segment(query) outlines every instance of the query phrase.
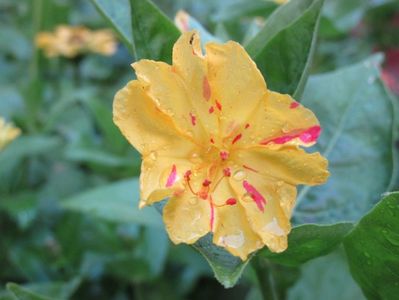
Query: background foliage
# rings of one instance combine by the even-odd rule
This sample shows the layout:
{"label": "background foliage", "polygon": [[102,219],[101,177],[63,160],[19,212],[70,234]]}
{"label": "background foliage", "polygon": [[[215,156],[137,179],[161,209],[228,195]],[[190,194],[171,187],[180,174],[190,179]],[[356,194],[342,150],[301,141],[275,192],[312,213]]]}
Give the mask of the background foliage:
{"label": "background foliage", "polygon": [[[0,5],[0,114],[22,129],[23,134],[0,154],[0,299],[226,299],[258,299],[271,288],[276,299],[394,299],[399,292],[399,226],[398,221],[399,197],[397,193],[390,194],[381,200],[382,194],[397,189],[397,119],[395,114],[399,91],[399,3],[387,0],[324,0],[299,0],[295,0],[283,7],[266,0],[201,1],[189,0],[157,0],[156,6],[145,0],[73,0],[1,0]],[[203,241],[197,247],[207,256],[219,280],[226,286],[233,286],[243,272],[241,280],[231,289],[225,289],[216,280],[204,257],[191,247],[171,245],[163,228],[161,217],[153,208],[137,210],[140,157],[127,143],[113,124],[111,106],[114,93],[134,76],[129,63],[144,57],[170,61],[170,49],[179,34],[171,20],[179,9],[185,9],[191,16],[188,26],[200,30],[205,40],[235,40],[243,44],[258,64],[272,89],[292,94],[317,114],[324,130],[317,149],[329,158],[331,177],[326,185],[300,191],[293,221],[296,226],[289,238],[290,249],[278,256],[263,249],[247,267],[218,252]],[[121,41],[117,53],[110,58],[87,54],[82,60],[46,59],[32,44],[36,32],[54,29],[57,24],[82,24],[92,28],[114,27]]]}

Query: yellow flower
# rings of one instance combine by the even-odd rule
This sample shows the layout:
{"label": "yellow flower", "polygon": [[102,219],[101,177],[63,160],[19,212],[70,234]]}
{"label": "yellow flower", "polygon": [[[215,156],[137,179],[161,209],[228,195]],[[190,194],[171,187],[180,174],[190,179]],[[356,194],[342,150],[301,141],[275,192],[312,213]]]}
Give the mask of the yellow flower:
{"label": "yellow flower", "polygon": [[49,32],[42,32],[37,34],[35,41],[37,47],[43,49],[44,53],[49,57],[64,56],[68,58],[73,58],[84,53],[91,52],[106,55],[112,55],[116,50],[117,44],[112,32],[108,30],[101,30],[93,31],[82,26],[75,26],[59,25],[53,33]]}
{"label": "yellow flower", "polygon": [[163,217],[168,234],[174,243],[193,243],[209,232],[213,232],[213,242],[244,260],[253,252],[265,245],[275,252],[280,252],[286,249],[292,211],[296,197],[296,184],[316,185],[325,182],[329,174],[327,170],[328,161],[318,153],[310,154],[298,147],[314,145],[321,131],[318,121],[312,112],[293,100],[290,96],[268,90],[262,75],[242,46],[232,41],[223,44],[209,43],[205,46],[207,55],[202,54],[198,32],[185,32],[175,44],[173,50],[173,65],[149,60],[142,60],[133,64],[138,79],[130,82],[116,94],[114,101],[114,121],[128,140],[143,156],[141,175],[141,191],[140,208],[169,197],[163,211]]}
{"label": "yellow flower", "polygon": [[286,3],[290,1],[288,0],[274,0],[274,2],[281,5]]}
{"label": "yellow flower", "polygon": [[12,141],[20,135],[20,129],[16,127],[15,127],[11,124],[6,122],[1,116],[0,119],[0,151],[4,148]]}

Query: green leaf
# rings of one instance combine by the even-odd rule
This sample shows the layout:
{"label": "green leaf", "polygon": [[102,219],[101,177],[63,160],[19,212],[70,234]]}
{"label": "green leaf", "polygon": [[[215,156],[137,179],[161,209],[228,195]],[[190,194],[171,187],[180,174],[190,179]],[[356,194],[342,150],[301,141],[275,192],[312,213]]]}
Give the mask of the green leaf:
{"label": "green leaf", "polygon": [[180,35],[180,33],[171,20],[165,15],[149,0],[130,0],[131,10],[131,16],[133,40],[134,47],[136,51],[136,59],[140,59],[144,58],[163,61],[169,63],[171,63],[173,45]]}
{"label": "green leaf", "polygon": [[350,275],[349,269],[345,259],[344,253],[340,249],[326,256],[317,258],[304,264],[301,268],[301,276],[292,288],[289,289],[287,299],[290,300],[300,300],[304,299],[309,300],[334,300],[338,299],[347,300],[363,300],[364,298],[360,289]]}
{"label": "green leaf", "polygon": [[149,0],[123,0],[119,1],[107,0],[91,0],[98,10],[107,20],[110,24],[119,34],[123,41],[133,54],[136,60],[144,58],[164,61],[170,63],[173,45],[179,36],[181,34],[170,19],[164,14]]}
{"label": "green leaf", "polygon": [[268,19],[264,27],[249,43],[246,47],[246,49],[266,78],[268,87],[272,90],[293,95],[295,99],[300,97],[307,79],[315,44],[320,16],[323,0],[298,0],[291,1],[277,9]]}
{"label": "green leaf", "polygon": [[298,266],[310,260],[320,256],[323,256],[329,253],[339,245],[347,234],[352,228],[352,223],[339,223],[339,224],[320,226],[311,224],[299,226],[294,228],[288,237],[288,244],[289,246],[287,250],[281,253],[274,253],[267,249],[261,250],[259,254],[272,262],[288,266]]}
{"label": "green leaf", "polygon": [[212,269],[214,273],[217,280],[226,288],[232,287],[237,283],[241,276],[246,266],[250,260],[250,258],[244,262],[239,258],[232,255],[223,248],[215,245],[212,240],[213,236],[209,234],[197,241],[193,246],[197,250],[203,255],[208,262]]}
{"label": "green leaf", "polygon": [[[213,243],[213,235],[210,233],[201,238],[191,246],[195,249],[200,252],[207,261],[212,269],[216,278],[225,288],[229,288],[235,286],[240,278],[244,270],[251,258],[250,256],[246,261],[242,261],[239,257],[234,256],[227,251],[223,248],[218,246]],[[155,206],[159,213],[162,214],[164,205],[166,204],[166,200],[155,204]]]}
{"label": "green leaf", "polygon": [[77,277],[67,282],[55,282],[39,283],[29,284],[25,286],[21,286],[14,283],[7,283],[7,289],[18,299],[24,300],[63,299],[69,299],[77,289],[81,282],[81,278]]}
{"label": "green leaf", "polygon": [[399,292],[399,192],[395,192],[387,195],[376,205],[372,211],[362,218],[356,227],[345,239],[344,244],[351,272],[355,280],[358,282],[367,298],[375,300],[384,299],[397,299]]}
{"label": "green leaf", "polygon": [[64,200],[63,200],[61,204],[64,208],[88,214],[114,222],[125,223],[132,223],[151,226],[162,226],[161,218],[157,212],[151,208],[138,209],[139,191],[139,182],[137,178],[132,180],[125,180],[109,184],[101,187],[95,188]]}
{"label": "green leaf", "polygon": [[14,295],[17,300],[51,300],[51,298],[37,294],[33,292],[26,288],[24,288],[17,284],[13,283],[8,283],[6,286],[9,291]]}
{"label": "green leaf", "polygon": [[329,161],[330,178],[326,184],[315,187],[305,187],[299,192],[297,201],[298,205],[294,214],[295,223],[330,223],[344,221],[356,221],[364,215],[379,199],[380,195],[391,188],[396,170],[393,133],[394,117],[392,100],[386,91],[379,77],[380,56],[374,56],[362,62],[333,72],[311,77],[305,91],[302,103],[313,111],[320,120],[323,131],[316,147]]}
{"label": "green leaf", "polygon": [[133,45],[133,37],[131,27],[130,7],[129,0],[120,0],[116,1],[112,0],[90,0],[95,6],[100,13],[108,22],[114,29],[119,35],[123,42],[129,50],[133,55],[135,52]]}

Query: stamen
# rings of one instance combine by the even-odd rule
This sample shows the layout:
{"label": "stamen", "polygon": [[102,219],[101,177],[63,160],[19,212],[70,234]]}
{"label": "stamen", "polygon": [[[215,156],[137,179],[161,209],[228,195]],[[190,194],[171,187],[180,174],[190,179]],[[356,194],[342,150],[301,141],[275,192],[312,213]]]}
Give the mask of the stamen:
{"label": "stamen", "polygon": [[224,161],[228,159],[229,155],[230,154],[226,151],[221,151],[220,154],[221,159]]}
{"label": "stamen", "polygon": [[224,169],[223,170],[224,176],[229,177],[231,176],[231,172],[230,168],[226,168]]}
{"label": "stamen", "polygon": [[192,187],[190,182],[191,178],[192,171],[191,170],[187,170],[189,171],[186,171],[184,175],[184,179],[185,179],[189,188],[192,193],[192,194],[197,195],[199,194],[195,192]]}
{"label": "stamen", "polygon": [[204,187],[208,187],[211,183],[211,181],[207,179],[205,179],[202,184]]}
{"label": "stamen", "polygon": [[210,141],[213,145],[215,142],[213,138],[211,138]]}
{"label": "stamen", "polygon": [[208,111],[211,115],[214,111],[214,108],[215,107],[211,106]]}
{"label": "stamen", "polygon": [[243,165],[244,168],[257,173],[259,172],[257,170],[246,165]]}
{"label": "stamen", "polygon": [[225,204],[228,205],[235,205],[237,202],[238,201],[234,198],[230,198],[226,200]]}
{"label": "stamen", "polygon": [[245,129],[247,129],[251,126],[250,125],[248,122],[245,126]]}

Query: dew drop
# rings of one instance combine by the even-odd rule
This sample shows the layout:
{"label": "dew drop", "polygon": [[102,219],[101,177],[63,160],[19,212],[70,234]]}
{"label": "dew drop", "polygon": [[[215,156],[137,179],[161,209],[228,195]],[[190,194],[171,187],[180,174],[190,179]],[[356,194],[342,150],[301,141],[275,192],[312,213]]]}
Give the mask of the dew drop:
{"label": "dew drop", "polygon": [[244,245],[245,239],[244,235],[242,231],[241,230],[239,234],[235,234],[223,236],[219,238],[219,243],[224,245],[228,247],[234,248],[236,249],[241,247]]}
{"label": "dew drop", "polygon": [[192,205],[196,205],[198,202],[198,198],[195,196],[189,198],[189,203]]}
{"label": "dew drop", "polygon": [[149,158],[154,161],[157,159],[157,155],[156,152],[152,151],[154,152],[152,152],[149,154]]}
{"label": "dew drop", "polygon": [[245,193],[242,197],[243,201],[248,202],[252,202],[253,200],[250,194],[249,193]]}
{"label": "dew drop", "polygon": [[191,154],[190,161],[194,163],[197,163],[201,161],[200,155],[197,153],[195,152]]}
{"label": "dew drop", "polygon": [[233,177],[236,181],[240,181],[246,178],[246,174],[247,175],[245,171],[241,170],[238,170],[234,172]]}
{"label": "dew drop", "polygon": [[288,133],[290,130],[290,125],[287,123],[285,123],[281,129],[283,133]]}

